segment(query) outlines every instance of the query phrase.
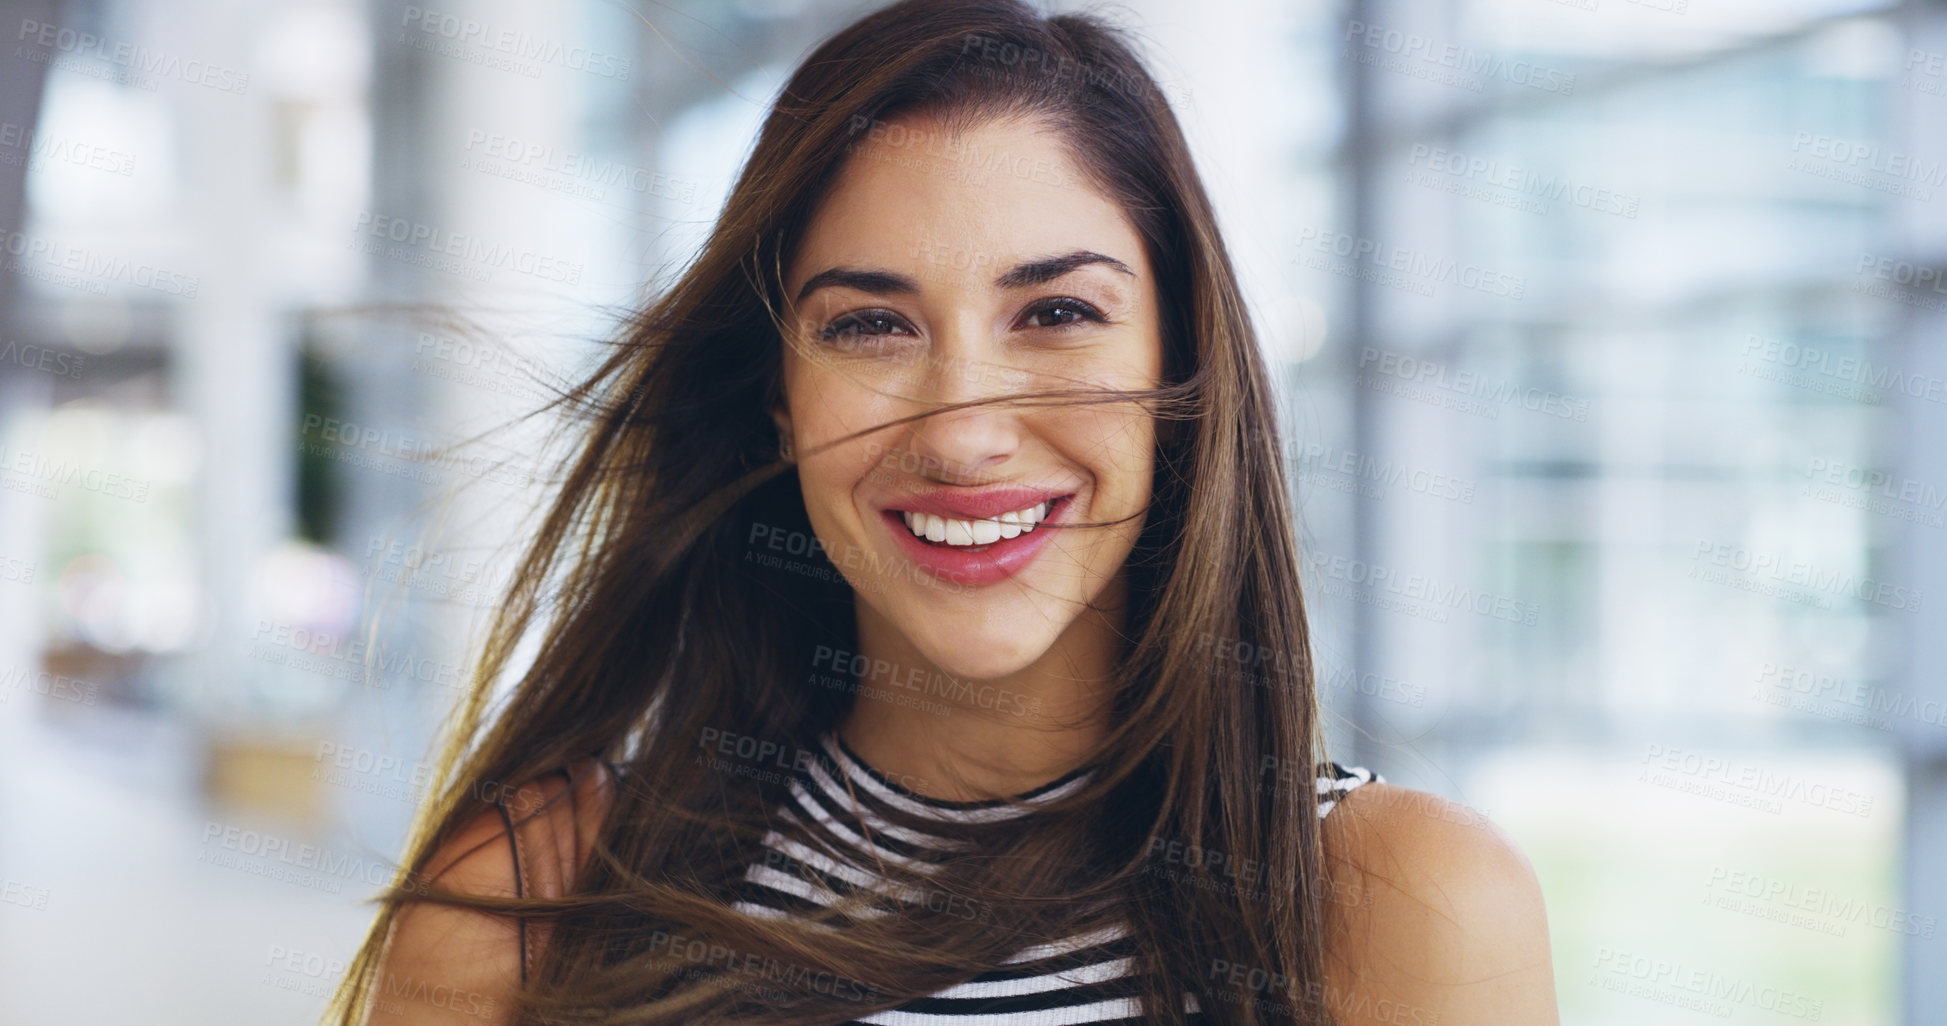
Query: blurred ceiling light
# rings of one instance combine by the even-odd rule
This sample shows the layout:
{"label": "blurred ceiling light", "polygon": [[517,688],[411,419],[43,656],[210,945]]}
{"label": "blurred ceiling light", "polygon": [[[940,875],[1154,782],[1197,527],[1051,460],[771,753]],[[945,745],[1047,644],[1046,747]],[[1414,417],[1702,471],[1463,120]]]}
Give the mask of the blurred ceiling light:
{"label": "blurred ceiling light", "polygon": [[362,586],[358,571],[349,561],[334,553],[293,538],[279,544],[260,557],[253,568],[250,600],[253,619],[303,627],[319,634],[342,638],[356,621]]}
{"label": "blurred ceiling light", "polygon": [[126,299],[118,295],[110,295],[71,300],[62,304],[59,315],[61,328],[70,343],[85,354],[104,355],[120,350],[130,339],[133,315]]}
{"label": "blurred ceiling light", "polygon": [[253,72],[269,91],[280,96],[320,100],[363,95],[370,72],[370,44],[357,7],[346,3],[312,2],[281,5],[259,42]]}
{"label": "blurred ceiling light", "polygon": [[198,437],[192,419],[179,412],[150,412],[130,418],[128,451],[133,461],[132,470],[159,485],[187,482],[193,475],[199,463]]}
{"label": "blurred ceiling light", "polygon": [[38,229],[57,236],[71,234],[74,225],[110,225],[123,230],[146,227],[172,217],[175,189],[174,119],[169,107],[159,95],[76,75],[49,75],[41,115],[35,129],[37,144],[59,153],[88,154],[93,165],[77,167],[66,161],[42,159],[28,179],[29,206],[38,221]]}
{"label": "blurred ceiling light", "polygon": [[1327,335],[1327,317],[1323,306],[1310,296],[1292,295],[1283,301],[1287,317],[1284,323],[1265,333],[1267,346],[1273,359],[1289,363],[1302,363],[1316,356],[1323,348]]}
{"label": "blurred ceiling light", "polygon": [[125,615],[128,605],[129,587],[125,572],[114,559],[99,553],[88,553],[70,560],[57,578],[55,588],[57,601],[74,635],[80,640],[103,651],[117,653],[128,651],[133,645],[133,633]]}
{"label": "blurred ceiling light", "polygon": [[1812,36],[1805,44],[1808,69],[1825,77],[1862,79],[1893,78],[1899,74],[1903,52],[1902,38],[1898,30],[1884,20],[1873,18],[1855,18],[1841,21]]}
{"label": "blurred ceiling light", "polygon": [[137,647],[156,652],[170,652],[187,648],[198,632],[200,606],[194,584],[185,576],[169,576],[143,587],[128,610],[127,621],[131,638]]}
{"label": "blurred ceiling light", "polygon": [[42,448],[53,457],[93,462],[96,455],[108,451],[115,441],[117,415],[99,397],[85,396],[62,403],[47,416],[42,429]]}

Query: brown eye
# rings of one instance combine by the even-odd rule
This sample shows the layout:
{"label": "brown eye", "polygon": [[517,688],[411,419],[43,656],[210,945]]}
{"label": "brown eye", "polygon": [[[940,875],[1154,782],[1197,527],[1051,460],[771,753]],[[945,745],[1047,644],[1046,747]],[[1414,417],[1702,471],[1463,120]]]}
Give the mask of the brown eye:
{"label": "brown eye", "polygon": [[820,331],[819,339],[826,341],[845,338],[869,337],[890,335],[901,329],[911,333],[904,320],[891,312],[884,310],[866,310],[846,314],[835,320]]}
{"label": "brown eye", "polygon": [[1107,321],[1093,306],[1071,298],[1061,298],[1042,302],[1031,308],[1024,319],[1024,326],[1039,328],[1056,328],[1065,327],[1087,320],[1100,323]]}

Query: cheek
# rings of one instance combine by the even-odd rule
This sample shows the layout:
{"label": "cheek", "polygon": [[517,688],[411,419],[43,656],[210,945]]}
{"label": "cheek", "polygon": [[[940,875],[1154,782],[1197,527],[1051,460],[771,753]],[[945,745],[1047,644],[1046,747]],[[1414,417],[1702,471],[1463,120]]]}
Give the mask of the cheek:
{"label": "cheek", "polygon": [[1059,440],[1060,447],[1091,476],[1098,512],[1125,515],[1146,504],[1151,490],[1154,462],[1154,421],[1147,412],[1122,405],[1101,405],[1081,408],[1057,416],[1049,425],[1050,436]]}
{"label": "cheek", "polygon": [[[802,440],[813,445],[827,442],[897,418],[901,414],[898,397],[902,390],[899,381],[879,381],[871,364],[849,366],[807,366],[797,376],[794,386],[801,401],[792,412]],[[852,442],[843,447],[849,452]]]}
{"label": "cheek", "polygon": [[[854,499],[860,487],[870,483],[884,457],[886,442],[880,434],[869,434],[798,459],[798,473],[806,508],[820,534],[836,532],[849,536],[862,532]],[[897,414],[884,408],[884,399],[840,374],[817,368],[807,368],[794,383],[794,394],[804,397],[791,413],[800,453],[852,434],[869,425],[893,419]]]}

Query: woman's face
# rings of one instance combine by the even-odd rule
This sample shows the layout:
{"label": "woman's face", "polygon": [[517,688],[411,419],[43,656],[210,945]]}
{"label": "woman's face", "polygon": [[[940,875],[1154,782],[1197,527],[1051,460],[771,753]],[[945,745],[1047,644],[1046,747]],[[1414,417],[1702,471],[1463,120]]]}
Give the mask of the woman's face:
{"label": "woman's face", "polygon": [[[1135,402],[974,406],[886,428],[821,452],[816,447],[870,426],[977,397],[1060,388],[1151,388],[1161,383],[1162,349],[1156,288],[1142,239],[1116,202],[1084,181],[1059,138],[1033,121],[990,122],[950,140],[932,119],[906,119],[877,126],[855,150],[786,270],[785,408],[773,413],[797,454],[805,508],[822,546],[855,589],[862,636],[903,639],[903,647],[949,674],[978,680],[1008,676],[1042,659],[1114,580],[1138,537],[1151,492],[1154,424]],[[1053,524],[1116,521],[1112,526],[1063,530]]]}

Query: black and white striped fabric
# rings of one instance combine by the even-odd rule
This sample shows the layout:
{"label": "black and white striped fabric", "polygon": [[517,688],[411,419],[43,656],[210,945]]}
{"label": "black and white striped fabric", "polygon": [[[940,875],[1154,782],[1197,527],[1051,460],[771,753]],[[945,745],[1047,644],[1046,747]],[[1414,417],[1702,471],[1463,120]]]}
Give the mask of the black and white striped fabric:
{"label": "black and white striped fabric", "polygon": [[[831,903],[860,889],[888,894],[886,881],[866,868],[879,858],[927,871],[929,853],[945,851],[947,840],[893,824],[875,810],[884,805],[940,821],[997,822],[1023,813],[998,802],[945,802],[905,790],[869,766],[832,732],[820,738],[820,751],[794,769],[790,801],[779,812],[796,838],[775,830],[766,838],[767,860],[749,867],[737,909],[756,916],[788,916]],[[1142,1003],[1131,974],[1136,946],[1126,927],[1115,927],[1026,948],[1009,960],[1010,966],[890,1010],[849,1022],[846,1026],[1058,1026],[1142,1023]],[[1326,763],[1316,777],[1321,818],[1352,789],[1382,778],[1367,770]],[[1027,804],[1055,800],[1086,785],[1085,768],[1018,797]],[[1204,1021],[1195,995],[1183,995],[1192,1022]],[[889,904],[861,915],[887,914]]]}

